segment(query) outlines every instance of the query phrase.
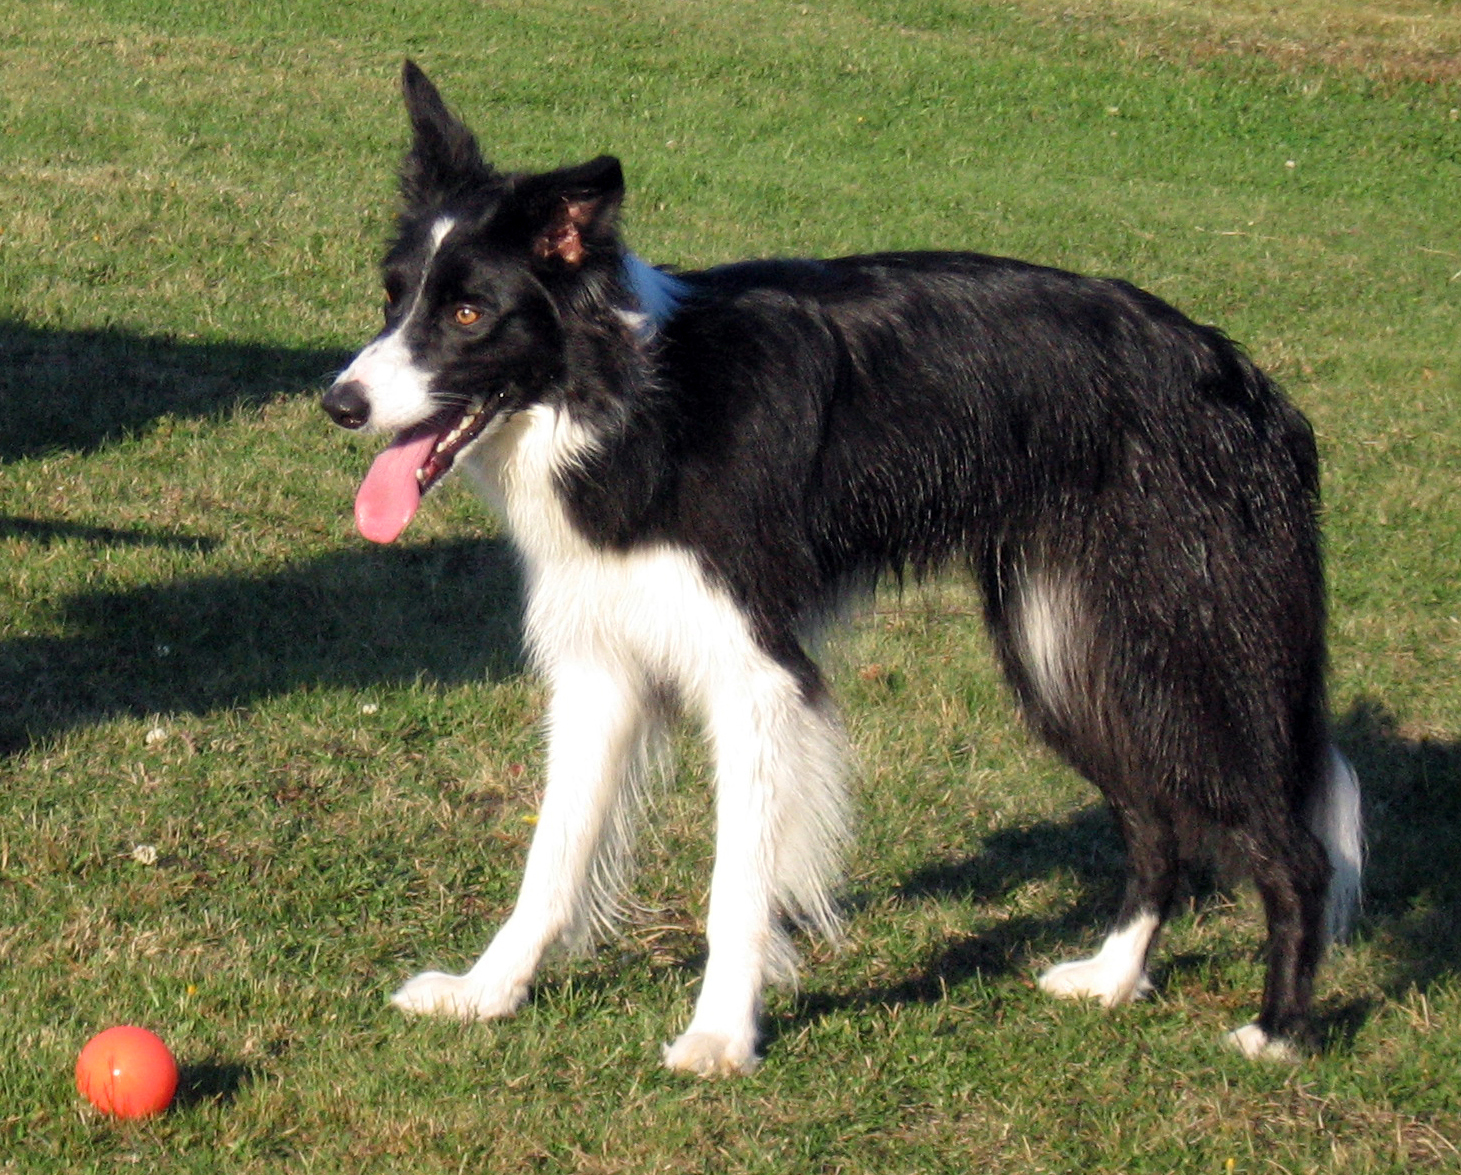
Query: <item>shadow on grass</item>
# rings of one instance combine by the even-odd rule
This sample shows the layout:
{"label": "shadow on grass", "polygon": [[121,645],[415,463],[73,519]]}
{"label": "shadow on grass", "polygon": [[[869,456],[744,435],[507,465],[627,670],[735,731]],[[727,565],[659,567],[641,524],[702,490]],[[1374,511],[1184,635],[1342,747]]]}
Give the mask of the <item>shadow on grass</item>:
{"label": "shadow on grass", "polygon": [[209,1061],[181,1065],[174,1109],[186,1109],[205,1104],[229,1104],[236,1100],[242,1091],[258,1077],[258,1071],[246,1063]]}
{"label": "shadow on grass", "polygon": [[[1362,700],[1336,722],[1336,737],[1354,763],[1364,787],[1369,850],[1365,910],[1357,933],[1380,946],[1386,964],[1377,982],[1388,997],[1426,989],[1461,972],[1461,877],[1450,864],[1461,858],[1461,742],[1406,738],[1381,704]],[[1039,956],[1073,951],[1114,915],[1125,877],[1124,854],[1114,823],[1103,806],[1095,806],[1062,820],[994,833],[966,860],[915,871],[894,892],[904,902],[948,897],[973,904],[1000,901],[1028,881],[1063,870],[1077,875],[1082,895],[1075,904],[1051,917],[1017,916],[981,934],[952,939],[930,955],[919,968],[890,984],[849,992],[803,991],[788,1014],[771,1026],[771,1039],[840,1010],[937,1002],[966,981],[1029,972]],[[1367,997],[1348,999],[1341,993],[1322,1002],[1316,1016],[1316,1030],[1328,1049],[1347,1049],[1377,1006]],[[1202,965],[1204,960],[1184,957],[1156,962],[1155,974],[1173,976]],[[1211,891],[1212,879],[1200,873],[1190,884],[1199,901]]]}
{"label": "shadow on grass", "polygon": [[118,529],[12,515],[0,514],[0,538],[25,538],[44,543],[73,540],[105,546],[145,546],[162,547],[206,553],[216,548],[216,540],[201,536],[182,535],[148,528]]}
{"label": "shadow on grass", "polygon": [[1059,944],[1083,942],[1093,926],[1101,926],[1114,912],[1124,878],[1121,845],[1114,822],[1105,807],[1095,806],[1077,811],[1070,819],[998,831],[985,838],[976,854],[961,861],[941,863],[914,872],[892,892],[901,905],[948,898],[973,904],[1000,902],[1031,879],[1074,870],[1082,886],[1079,901],[1051,918],[1028,915],[1010,918],[981,933],[952,938],[933,951],[917,969],[888,984],[852,991],[820,992],[809,986],[798,994],[790,1011],[769,1025],[767,1044],[807,1023],[841,1011],[936,1003],[946,999],[951,991],[973,979],[994,979],[1028,971],[1030,960]]}
{"label": "shadow on grass", "polygon": [[497,540],[462,540],[417,546],[338,552],[264,576],[205,576],[131,589],[76,595],[56,605],[67,636],[13,637],[0,645],[0,753],[16,752],[76,726],[110,718],[230,708],[296,689],[323,686],[360,688],[425,680],[452,683],[504,676],[520,669],[518,582],[512,554]]}
{"label": "shadow on grass", "polygon": [[1461,971],[1461,874],[1454,866],[1461,857],[1461,741],[1410,736],[1400,729],[1394,717],[1378,702],[1365,699],[1352,708],[1337,724],[1337,737],[1359,773],[1365,796],[1368,846],[1365,909],[1359,933],[1379,944],[1390,962],[1384,988],[1393,995],[1428,987]]}
{"label": "shadow on grass", "polygon": [[[130,589],[81,594],[55,602],[66,636],[9,635],[0,646],[0,753],[14,752],[75,727],[107,718],[224,709],[311,685],[367,687],[422,679],[450,683],[514,672],[520,660],[517,575],[506,545],[488,539],[343,551],[268,574],[195,577]],[[52,331],[0,320],[0,463],[61,450],[93,452],[165,416],[208,417],[295,391],[311,393],[347,360],[343,352],[146,337],[119,331]],[[150,529],[83,525],[12,514],[0,516],[0,537],[209,551],[214,540]]]}
{"label": "shadow on grass", "polygon": [[0,321],[0,463],[62,450],[90,452],[143,428],[160,417],[201,417],[225,414],[242,405],[263,402],[282,392],[318,388],[349,359],[345,352],[297,349],[216,341],[200,342],[110,330],[62,331],[36,328],[12,321]]}

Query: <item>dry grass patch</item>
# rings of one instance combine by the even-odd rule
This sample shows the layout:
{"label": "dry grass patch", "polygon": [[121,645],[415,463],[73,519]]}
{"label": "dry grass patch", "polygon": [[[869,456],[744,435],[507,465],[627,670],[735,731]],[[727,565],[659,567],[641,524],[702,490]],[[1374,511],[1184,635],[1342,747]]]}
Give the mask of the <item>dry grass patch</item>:
{"label": "dry grass patch", "polygon": [[1259,56],[1287,68],[1335,68],[1384,79],[1451,83],[1461,77],[1461,10],[1443,0],[1395,0],[1382,6],[1363,0],[1298,0],[1279,4],[1266,0],[1222,0],[1196,5],[1178,0],[1116,0],[1115,4],[1090,0],[1016,0],[1023,9],[1050,22],[1076,20],[1098,26],[1115,26],[1122,46],[1135,54],[1194,61],[1219,57]]}

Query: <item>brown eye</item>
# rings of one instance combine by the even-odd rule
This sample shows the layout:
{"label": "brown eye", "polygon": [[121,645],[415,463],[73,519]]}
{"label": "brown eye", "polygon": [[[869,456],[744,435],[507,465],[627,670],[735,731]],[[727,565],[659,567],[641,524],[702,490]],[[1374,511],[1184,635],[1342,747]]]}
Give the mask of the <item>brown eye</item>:
{"label": "brown eye", "polygon": [[464,304],[459,306],[455,309],[453,317],[456,324],[463,327],[470,327],[480,321],[483,313],[476,307]]}

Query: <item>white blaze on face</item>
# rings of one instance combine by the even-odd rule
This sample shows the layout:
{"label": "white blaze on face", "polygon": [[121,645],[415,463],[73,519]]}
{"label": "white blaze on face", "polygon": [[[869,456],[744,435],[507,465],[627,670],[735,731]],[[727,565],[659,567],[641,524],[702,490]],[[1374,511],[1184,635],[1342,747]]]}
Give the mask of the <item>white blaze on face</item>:
{"label": "white blaze on face", "polygon": [[355,510],[356,525],[364,537],[380,543],[394,541],[415,514],[421,495],[416,473],[437,442],[433,432],[410,431],[433,415],[430,393],[431,372],[419,365],[406,340],[406,333],[420,312],[433,261],[456,222],[452,217],[441,217],[431,227],[427,252],[409,302],[395,326],[365,347],[337,380],[336,384],[359,383],[370,409],[366,427],[371,431],[398,431],[395,441],[374,461],[356,497]]}
{"label": "white blaze on face", "polygon": [[407,344],[405,333],[419,313],[431,267],[443,241],[456,225],[454,218],[442,217],[432,225],[427,255],[421,266],[419,279],[411,293],[411,301],[394,327],[367,345],[337,379],[336,384],[356,382],[362,385],[370,410],[367,428],[371,431],[398,431],[419,423],[431,414],[429,394],[430,372],[418,366]]}

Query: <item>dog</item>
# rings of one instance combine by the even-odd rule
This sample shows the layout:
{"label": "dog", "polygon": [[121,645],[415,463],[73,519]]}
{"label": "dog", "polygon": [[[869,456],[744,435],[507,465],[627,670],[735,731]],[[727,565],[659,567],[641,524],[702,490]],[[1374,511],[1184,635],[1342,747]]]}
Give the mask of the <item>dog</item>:
{"label": "dog", "polygon": [[467,475],[498,513],[523,563],[526,646],[548,685],[546,786],[515,909],[466,974],[422,973],[392,997],[407,1012],[489,1020],[521,1006],[548,947],[583,947],[615,924],[637,815],[667,716],[680,709],[702,725],[714,760],[717,826],[703,985],[687,1028],[662,1053],[668,1068],[700,1074],[749,1073],[758,1063],[758,1019],[766,983],[793,976],[792,928],[836,934],[838,869],[850,832],[844,731],[810,647],[844,602],[881,580],[962,565],[977,583],[1000,664],[1032,728],[1110,801],[1129,855],[1129,878],[1113,928],[1096,954],[1043,972],[1044,991],[1118,1006],[1150,990],[1146,964],[1191,842],[1215,827],[1237,847],[1263,898],[1269,933],[1262,1011],[1228,1038],[1248,1056],[1290,1056],[1302,1034],[1324,945],[1343,928],[1359,896],[1362,838],[1359,784],[1328,730],[1317,455],[1309,423],[1232,341],[1131,285],[973,253],[891,253],[830,260],[758,260],[684,273],[652,268],[626,249],[617,226],[625,182],[614,157],[536,174],[497,171],[421,70],[408,60],[401,80],[413,137],[400,172],[402,209],[384,261],[384,327],[325,391],[322,407],[343,428],[397,434],[372,465],[355,501],[356,524],[368,540],[393,542],[430,489],[455,468]]}

